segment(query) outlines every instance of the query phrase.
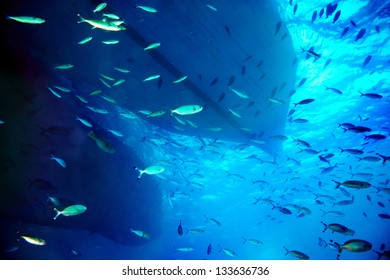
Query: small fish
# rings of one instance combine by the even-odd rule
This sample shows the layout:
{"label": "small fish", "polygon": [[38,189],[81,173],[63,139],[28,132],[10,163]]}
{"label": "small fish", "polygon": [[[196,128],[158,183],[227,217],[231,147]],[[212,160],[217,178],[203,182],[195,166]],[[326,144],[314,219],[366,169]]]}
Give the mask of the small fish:
{"label": "small fish", "polygon": [[283,248],[286,250],[286,254],[284,255],[290,254],[295,257],[299,259],[306,260],[310,259],[311,258],[307,255],[299,251],[293,250],[289,250],[285,247]]}
{"label": "small fish", "polygon": [[363,139],[367,140],[365,139],[374,140],[382,140],[386,139],[386,136],[381,134],[372,134],[365,136],[365,138]]}
{"label": "small fish", "polygon": [[103,10],[107,5],[107,3],[101,3],[98,5],[97,6],[93,11],[93,13],[99,12]]}
{"label": "small fish", "polygon": [[114,153],[115,151],[111,144],[104,139],[99,136],[98,136],[92,131],[90,131],[87,135],[96,142],[96,143],[99,148],[105,152],[110,153]]}
{"label": "small fish", "polygon": [[351,26],[357,27],[357,24],[352,20],[350,20],[350,23],[353,25]]}
{"label": "small fish", "polygon": [[217,220],[213,218],[209,218],[205,215],[203,216],[207,219],[206,220],[205,222],[209,221],[213,224],[217,226],[222,226],[222,224]]}
{"label": "small fish", "polygon": [[103,17],[106,17],[113,20],[119,20],[120,18],[120,17],[114,14],[107,14],[103,13]]}
{"label": "small fish", "polygon": [[302,78],[298,85],[298,87],[301,87],[307,80],[307,78]]}
{"label": "small fish", "polygon": [[160,78],[160,75],[158,74],[154,75],[152,75],[148,77],[143,80],[144,82],[154,80]]}
{"label": "small fish", "polygon": [[80,101],[86,104],[89,102],[83,97],[78,95],[77,95],[75,95]]}
{"label": "small fish", "polygon": [[333,19],[333,23],[332,21],[333,24],[336,23],[339,18],[341,14],[341,10],[337,11]]}
{"label": "small fish", "polygon": [[294,108],[298,105],[304,105],[309,104],[315,101],[315,99],[304,99],[297,103],[292,103],[294,104]]}
{"label": "small fish", "polygon": [[82,119],[78,117],[76,117],[76,120],[80,121],[81,123],[88,127],[92,127],[92,125],[89,121]]}
{"label": "small fish", "polygon": [[335,88],[325,86],[326,90],[329,90],[336,93],[341,95],[342,93],[343,92]]}
{"label": "small fish", "polygon": [[336,181],[332,179],[332,181],[336,183],[336,189],[339,188],[340,185],[351,188],[360,189],[364,188],[368,188],[373,185],[370,184],[370,183],[362,181],[352,180],[341,182]]}
{"label": "small fish", "polygon": [[29,243],[33,245],[42,246],[46,245],[46,241],[40,238],[32,236],[21,235],[18,230],[17,232],[16,232],[19,236],[17,240],[18,241],[20,241],[22,239]]}
{"label": "small fish", "polygon": [[194,250],[194,248],[190,246],[186,247],[182,247],[176,248],[174,249],[181,252],[189,252]]}
{"label": "small fish", "polygon": [[130,70],[122,68],[114,67],[114,69],[120,72],[125,73],[130,73]]}
{"label": "small fish", "polygon": [[370,61],[372,57],[371,55],[368,55],[365,59],[363,63],[362,68],[364,68]]}
{"label": "small fish", "polygon": [[138,8],[144,11],[151,13],[157,13],[157,9],[156,9],[152,7],[147,6],[143,6],[137,5],[136,8]]}
{"label": "small fish", "polygon": [[61,211],[60,211],[55,208],[53,210],[57,213],[53,220],[56,220],[60,215],[67,216],[73,216],[81,214],[87,210],[87,207],[83,205],[73,205],[67,207]]}
{"label": "small fish", "polygon": [[341,34],[340,37],[340,38],[344,37],[347,33],[349,29],[349,27],[348,27],[344,28],[344,29]]}
{"label": "small fish", "polygon": [[212,10],[216,12],[217,12],[217,8],[214,7],[208,4],[206,4],[207,7]]}
{"label": "small fish", "polygon": [[365,34],[366,32],[366,28],[365,30],[364,28],[360,30],[357,35],[355,39],[355,41],[357,41],[361,39]]}
{"label": "small fish", "polygon": [[177,231],[180,236],[184,235],[183,234],[183,229],[181,223],[181,219],[178,227],[177,230]]}
{"label": "small fish", "polygon": [[61,167],[66,168],[67,165],[66,164],[64,160],[60,158],[56,157],[55,158],[52,154],[50,160],[55,160]]}
{"label": "small fish", "polygon": [[108,131],[114,135],[119,137],[123,137],[124,136],[121,132],[114,130],[108,129]]}
{"label": "small fish", "polygon": [[340,256],[343,249],[345,249],[351,252],[366,252],[371,250],[372,248],[372,244],[369,242],[364,240],[356,239],[352,239],[347,241],[342,245],[332,240],[329,241],[339,246],[340,250],[339,251],[336,259],[338,260]]}
{"label": "small fish", "polygon": [[229,108],[228,109],[232,114],[238,118],[242,118],[242,116],[240,114],[233,110]]}
{"label": "small fish", "polygon": [[231,37],[231,33],[229,28],[226,24],[225,26],[225,30],[230,37]]}
{"label": "small fish", "polygon": [[358,92],[362,95],[361,96],[369,97],[367,98],[374,99],[379,99],[383,98],[383,96],[379,94],[373,93],[363,93],[360,91]]}
{"label": "small fish", "polygon": [[317,17],[317,11],[315,10],[312,15],[311,21],[313,24],[316,19]]}
{"label": "small fish", "polygon": [[173,83],[175,84],[180,83],[187,79],[188,76],[184,76],[172,82]]}
{"label": "small fish", "polygon": [[142,230],[134,230],[130,228],[130,232],[133,233],[138,236],[142,238],[149,239],[150,239],[150,234]]}
{"label": "small fish", "polygon": [[281,21],[278,21],[276,24],[274,36],[277,35],[280,30],[281,26]]}
{"label": "small fish", "polygon": [[117,86],[124,83],[125,81],[125,79],[120,79],[116,81],[112,86]]}
{"label": "small fish", "polygon": [[41,24],[45,23],[45,20],[41,18],[36,17],[24,16],[7,16],[6,19],[11,19],[18,22],[22,23],[31,24]]}
{"label": "small fish", "polygon": [[241,76],[243,76],[246,72],[246,67],[244,66],[242,66],[241,71]]}
{"label": "small fish", "polygon": [[235,257],[237,256],[235,252],[227,248],[223,248],[219,245],[218,245],[220,248],[220,252],[222,251],[227,255],[231,257]]}
{"label": "small fish", "polygon": [[89,24],[95,28],[96,28],[108,31],[118,31],[125,30],[120,26],[118,26],[112,23],[105,20],[91,20],[83,18],[80,14],[78,14],[76,15],[80,17],[80,21],[77,23],[84,23],[84,22]]}
{"label": "small fish", "polygon": [[242,98],[247,99],[249,98],[249,96],[245,94],[245,93],[232,88],[229,89],[234,92],[236,95]]}
{"label": "small fish", "polygon": [[298,9],[298,4],[296,3],[293,8],[293,14],[296,15],[297,7]]}
{"label": "small fish", "polygon": [[259,240],[253,239],[249,239],[245,238],[242,236],[240,237],[244,240],[243,241],[242,243],[244,244],[248,242],[249,243],[256,246],[259,246],[263,244],[263,242]]}
{"label": "small fish", "polygon": [[91,41],[93,38],[94,37],[88,37],[82,40],[77,43],[78,44],[82,45],[87,43]]}
{"label": "small fish", "polygon": [[55,69],[64,70],[73,68],[75,66],[72,64],[62,64],[64,65],[59,65],[53,68]]}
{"label": "small fish", "polygon": [[155,43],[153,43],[144,48],[144,51],[150,50],[158,48],[161,44],[162,43],[157,42]]}
{"label": "small fish", "polygon": [[173,110],[171,110],[171,116],[175,113],[179,115],[190,115],[198,113],[202,111],[203,107],[200,105],[183,105],[185,106],[181,106]]}
{"label": "small fish", "polygon": [[139,177],[138,175],[137,180],[139,180],[143,174],[152,175],[156,175],[161,173],[165,171],[165,168],[161,166],[157,166],[153,165],[143,169],[144,170],[138,168],[134,166],[133,169],[139,171]]}
{"label": "small fish", "polygon": [[49,90],[52,94],[58,98],[61,98],[61,95],[52,89],[53,88],[48,87]]}
{"label": "small fish", "polygon": [[324,13],[324,8],[322,8],[319,13],[319,16],[321,19]]}
{"label": "small fish", "polygon": [[390,215],[385,213],[381,213],[377,215],[379,216],[379,217],[383,219],[390,219]]}
{"label": "small fish", "polygon": [[268,98],[268,100],[275,104],[280,104],[281,105],[286,103],[282,100],[275,98]]}
{"label": "small fish", "polygon": [[381,208],[385,208],[385,205],[381,202],[377,202],[378,206],[383,207]]}
{"label": "small fish", "polygon": [[210,242],[207,248],[207,252],[206,250],[207,255],[210,255],[212,252],[212,246]]}
{"label": "small fish", "polygon": [[117,44],[121,41],[117,40],[105,40],[107,41],[102,41],[103,44],[110,45]]}
{"label": "small fish", "polygon": [[211,86],[215,85],[218,81],[218,77],[215,78],[211,81],[210,86]]}

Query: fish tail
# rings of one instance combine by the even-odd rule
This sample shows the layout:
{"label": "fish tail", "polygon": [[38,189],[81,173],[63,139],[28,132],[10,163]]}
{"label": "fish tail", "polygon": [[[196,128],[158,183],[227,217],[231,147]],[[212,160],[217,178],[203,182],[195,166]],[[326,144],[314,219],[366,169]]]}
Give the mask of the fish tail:
{"label": "fish tail", "polygon": [[307,51],[302,47],[300,47],[303,53],[304,52]]}
{"label": "fish tail", "polygon": [[328,227],[325,223],[321,221],[321,222],[324,226],[325,227],[323,231],[324,233]]}
{"label": "fish tail", "polygon": [[243,244],[247,242],[247,239],[242,236],[240,237],[245,241],[242,242]]}
{"label": "fish tail", "polygon": [[288,250],[284,245],[284,250],[285,248],[286,252],[285,256],[289,254],[290,250]]}
{"label": "fish tail", "polygon": [[[343,249],[343,247],[340,247],[340,249],[337,255],[336,260],[339,260],[339,258]],[[335,244],[339,245],[339,244],[335,242]]]}
{"label": "fish tail", "polygon": [[341,147],[337,147],[342,151],[340,153],[344,152],[344,148],[343,150]]}
{"label": "fish tail", "polygon": [[57,214],[56,215],[52,220],[54,221],[59,217],[57,216],[61,215],[61,213],[58,209],[54,208],[53,207],[54,212],[55,210]]}
{"label": "fish tail", "polygon": [[340,188],[338,187],[342,184],[341,183],[336,181],[332,179],[332,181],[336,183],[336,185],[335,189]]}
{"label": "fish tail", "polygon": [[319,210],[321,211],[325,214],[322,215],[323,218],[325,216],[327,212],[321,209]]}
{"label": "fish tail", "polygon": [[206,222],[210,219],[205,215],[203,216],[206,218],[205,222]]}
{"label": "fish tail", "polygon": [[79,14],[77,14],[78,18],[79,16],[81,20],[77,22],[80,23],[85,22],[85,19]]}

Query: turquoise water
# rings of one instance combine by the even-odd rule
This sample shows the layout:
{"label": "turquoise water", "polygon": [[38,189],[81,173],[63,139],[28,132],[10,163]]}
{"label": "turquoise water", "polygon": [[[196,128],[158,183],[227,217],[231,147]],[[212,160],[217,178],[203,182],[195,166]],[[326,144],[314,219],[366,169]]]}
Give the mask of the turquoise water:
{"label": "turquoise water", "polygon": [[[196,115],[169,120],[170,129],[146,117],[140,110],[157,110],[148,106],[132,108],[132,86],[140,79],[161,71],[162,66],[145,57],[139,58],[131,45],[126,54],[127,62],[135,59],[138,69],[126,64],[119,50],[102,52],[90,48],[86,53],[74,51],[76,42],[86,36],[85,31],[69,35],[53,33],[66,47],[70,40],[73,46],[65,54],[50,49],[50,40],[35,42],[33,47],[23,45],[23,37],[10,39],[11,45],[32,50],[30,55],[42,65],[80,62],[76,74],[46,74],[27,75],[28,84],[42,90],[36,95],[23,95],[32,99],[33,106],[24,99],[22,108],[17,101],[12,102],[14,110],[2,109],[0,129],[21,137],[16,149],[9,139],[3,142],[13,148],[2,154],[2,171],[8,183],[3,185],[4,195],[11,203],[24,206],[11,214],[3,207],[3,223],[7,228],[3,246],[4,258],[15,259],[246,259],[290,260],[297,258],[284,249],[301,251],[312,259],[329,260],[336,259],[338,251],[332,240],[340,244],[352,239],[366,240],[378,253],[390,247],[389,170],[390,143],[388,62],[389,48],[389,1],[339,1],[336,10],[326,19],[327,1],[292,1],[272,1],[289,33],[297,59],[295,85],[286,90],[285,104],[271,104],[285,109],[279,118],[264,118],[269,130],[279,121],[286,125],[276,133],[238,141],[222,131],[213,138],[193,133],[194,126],[202,126]],[[59,204],[63,208],[77,202],[87,206],[86,212],[74,217],[60,217],[54,223],[48,222],[55,214],[47,196],[70,200]],[[75,120],[76,116],[89,121],[103,139],[115,148],[115,154],[103,153],[87,135],[90,128]],[[107,89],[95,77],[103,72],[125,80],[126,90]],[[47,245],[40,247],[16,240],[15,229],[26,235],[38,236],[47,240]],[[369,249],[362,253],[350,252],[344,249],[339,259],[378,259],[378,254]],[[115,104],[104,99],[85,104],[75,95],[93,100],[87,93],[98,88],[104,89],[104,95],[115,99]],[[45,178],[59,189],[34,190],[40,183],[33,184],[31,191],[25,178]],[[164,172],[152,175],[145,174],[137,181],[138,172],[132,166],[142,169],[152,165],[164,166]],[[354,231],[353,236],[326,230],[321,222],[327,224],[338,223]],[[51,95],[46,86],[55,84],[72,89],[72,98],[60,90],[54,90],[63,96],[60,101]],[[241,79],[250,76],[258,61],[249,58],[245,75],[241,73]],[[137,9],[113,0],[111,12],[124,13],[120,8]],[[194,75],[186,78],[203,89],[211,88]],[[51,153],[68,161],[65,169],[50,159]],[[96,58],[92,69],[83,64],[87,52]],[[150,233],[149,240],[130,232],[130,228]],[[173,96],[168,95],[157,103],[165,110]],[[108,37],[107,32],[94,30],[94,40]],[[108,109],[107,115],[93,112],[85,106]],[[27,26],[29,36],[41,36],[35,26]],[[12,120],[23,122],[25,130],[12,128]],[[132,69],[130,74],[112,70],[113,66]],[[85,3],[85,12],[98,4],[92,1]],[[181,86],[178,93],[187,93],[190,87]],[[210,4],[221,14],[217,0]],[[286,61],[285,68],[295,67],[293,61]],[[277,22],[268,22],[273,34]],[[189,65],[198,63],[195,57],[186,61]],[[49,131],[52,125],[61,125],[61,129]],[[356,38],[362,28],[366,31],[362,38]],[[209,95],[216,101],[219,95],[210,91]],[[296,104],[306,99],[315,99],[307,104]],[[148,90],[137,92],[139,96],[150,94]],[[340,18],[333,23],[335,14],[340,10]],[[16,195],[6,185],[18,190],[20,195]],[[255,9],[260,2],[248,1]],[[355,189],[356,184],[362,184],[368,188]],[[163,42],[165,34],[154,35]],[[180,222],[184,233],[177,233]],[[225,110],[224,102],[215,102]],[[72,132],[64,131],[64,127],[72,127]],[[341,201],[347,201],[345,206],[336,204]],[[323,7],[325,12],[320,19],[319,14]],[[163,4],[157,3],[159,14]],[[268,71],[279,72],[270,66]],[[362,127],[371,129],[362,133]],[[349,31],[341,36],[347,26]],[[266,148],[268,140],[272,149]],[[318,15],[313,21],[314,10]],[[15,13],[17,6],[9,10]],[[343,183],[352,180],[360,182]],[[21,196],[26,202],[20,203]],[[209,243],[212,248],[208,255]],[[141,20],[151,20],[148,16]]]}

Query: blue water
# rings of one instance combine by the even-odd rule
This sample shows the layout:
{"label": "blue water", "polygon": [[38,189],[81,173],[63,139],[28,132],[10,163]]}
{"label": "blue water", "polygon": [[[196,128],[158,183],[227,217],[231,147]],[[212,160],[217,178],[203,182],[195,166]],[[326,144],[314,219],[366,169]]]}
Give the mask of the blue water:
{"label": "blue water", "polygon": [[[332,246],[331,240],[341,245],[351,239],[365,240],[372,245],[372,250],[357,252],[341,251],[340,260],[378,259],[378,253],[390,247],[390,220],[377,215],[390,215],[389,178],[389,162],[382,158],[390,156],[389,87],[389,1],[334,1],[338,8],[326,18],[327,1],[277,1],[273,2],[287,31],[297,58],[295,86],[287,90],[285,104],[271,104],[284,108],[278,119],[266,118],[270,132],[279,120],[286,127],[277,133],[254,139],[236,140],[223,130],[215,138],[191,133],[195,125],[203,126],[200,119],[178,116],[178,123],[166,114],[170,130],[139,111],[166,109],[174,98],[186,98],[167,95],[151,107],[148,98],[143,107],[131,108],[137,99],[156,92],[156,80],[152,90],[136,87],[141,78],[163,71],[161,65],[145,55],[138,55],[139,46],[120,43],[118,50],[101,52],[101,48],[88,47],[95,41],[116,38],[107,31],[89,29],[85,23],[79,25],[78,33],[61,34],[61,24],[76,23],[78,9],[72,10],[73,18],[59,18],[56,27],[47,22],[44,36],[36,26],[3,20],[2,26],[16,28],[5,36],[15,52],[27,53],[26,60],[20,55],[15,63],[6,62],[12,71],[2,70],[3,89],[7,90],[0,114],[2,138],[1,171],[3,175],[1,219],[4,236],[2,243],[2,256],[7,259],[248,259],[284,260],[297,259],[284,249],[296,250],[318,260],[335,260],[338,252]],[[57,206],[62,208],[74,204],[85,204],[87,211],[73,217],[60,216],[55,222],[50,221],[56,215],[49,197],[68,199]],[[91,129],[75,120],[76,116],[91,121],[95,132],[116,149],[114,154],[104,153],[87,134]],[[96,77],[100,73],[125,79],[125,89],[106,88]],[[213,76],[206,76],[207,84],[194,74],[187,78],[202,89],[210,90],[209,95],[216,101],[220,93],[212,93],[209,84]],[[164,172],[153,175],[144,174],[139,181],[133,166],[143,169],[151,165],[164,166]],[[342,224],[355,232],[353,236],[326,230],[321,222]],[[112,13],[122,14],[125,9],[141,10],[123,1],[107,1]],[[17,229],[23,235],[46,239],[46,246],[35,246],[18,239]],[[251,74],[258,61],[249,58],[245,75],[241,74],[241,82],[254,84]],[[72,74],[53,72],[53,66],[70,62],[78,65]],[[198,4],[206,8],[205,13],[222,13],[223,9],[218,0]],[[46,89],[53,84],[71,88],[71,94],[55,90],[63,96],[59,100]],[[335,184],[355,180],[370,184],[369,188],[357,189]],[[79,8],[92,19],[91,10],[100,3],[85,1]],[[96,89],[104,89],[103,95],[116,99],[114,103],[87,94]],[[29,10],[21,5],[10,6],[8,15],[26,14]],[[30,9],[38,16],[50,18],[50,9],[38,6]],[[42,178],[53,184],[55,188],[29,184],[35,178]],[[162,34],[144,34],[164,43],[164,36],[170,39],[170,27]],[[76,43],[93,31],[94,39],[82,46]],[[342,123],[369,128],[369,132],[354,131]],[[148,240],[130,232],[130,228],[151,234]],[[66,169],[50,158],[52,153],[66,161]],[[85,106],[108,109],[107,115],[93,112]],[[164,4],[148,1],[144,6],[155,6],[160,14]],[[63,45],[61,49],[51,49],[51,36]],[[188,55],[187,65],[197,68],[197,59]],[[147,21],[152,25],[154,20],[149,12],[137,22]],[[176,94],[189,94],[191,87],[181,86]],[[312,21],[313,11],[319,13],[323,7],[326,13]],[[113,67],[131,69],[130,73],[114,72]],[[294,105],[305,99],[315,99],[310,104]],[[91,102],[85,105],[75,95],[83,96]],[[347,205],[333,205],[343,200],[353,200]],[[285,61],[285,68],[295,67],[293,61]],[[255,10],[260,1],[247,1]],[[369,139],[372,134],[382,135],[384,139]],[[362,38],[356,38],[362,28],[366,31]],[[269,22],[269,29],[275,30],[276,22]],[[341,11],[340,18],[333,23],[336,12]],[[344,216],[334,216],[328,211],[337,211]],[[113,135],[108,129],[120,132],[123,136]],[[61,126],[57,131],[48,129],[54,125]],[[180,222],[184,233],[177,233]],[[183,14],[192,12],[183,6]],[[207,8],[206,4],[212,5],[217,11]],[[171,89],[164,76],[164,85]],[[340,36],[347,26],[349,32]],[[216,103],[225,110],[223,102]],[[209,243],[213,249],[207,254]],[[198,114],[207,114],[207,108]],[[190,251],[176,250],[185,247]],[[109,83],[113,81],[99,77]]]}

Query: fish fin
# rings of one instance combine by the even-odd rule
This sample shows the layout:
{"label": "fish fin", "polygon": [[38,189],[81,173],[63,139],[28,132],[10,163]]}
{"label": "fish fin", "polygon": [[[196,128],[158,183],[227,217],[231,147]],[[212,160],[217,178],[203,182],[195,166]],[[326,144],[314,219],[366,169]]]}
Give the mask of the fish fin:
{"label": "fish fin", "polygon": [[289,254],[290,250],[288,250],[284,245],[284,250],[285,248],[286,252],[285,256]]}
{"label": "fish fin", "polygon": [[336,185],[335,189],[339,188],[341,184],[341,183],[336,181],[332,179],[332,181],[336,183]]}
{"label": "fish fin", "polygon": [[61,211],[57,210],[59,209],[53,208],[54,212],[55,210],[57,214],[56,215],[52,220],[53,220],[53,221],[57,219],[59,215],[60,216],[61,215]]}
{"label": "fish fin", "polygon": [[245,241],[242,242],[243,244],[247,242],[247,239],[242,236],[240,237]]}
{"label": "fish fin", "polygon": [[80,23],[85,22],[85,19],[79,14],[77,14],[78,18],[79,16],[81,20],[77,22]]}

